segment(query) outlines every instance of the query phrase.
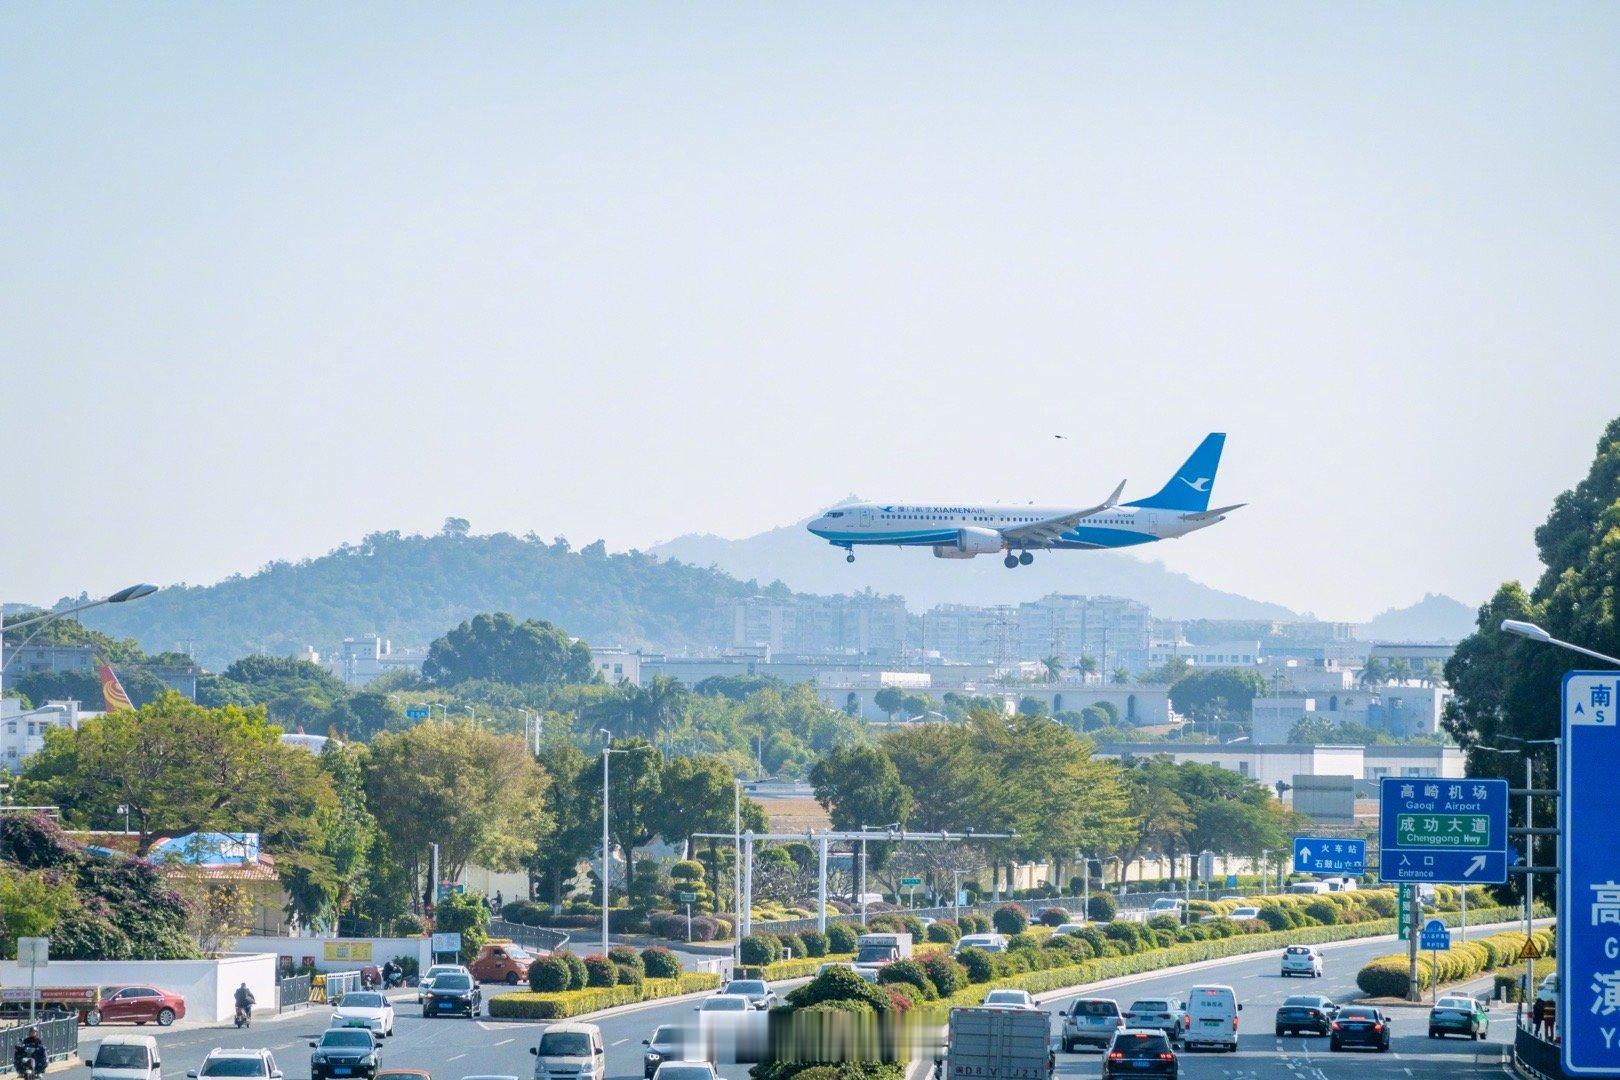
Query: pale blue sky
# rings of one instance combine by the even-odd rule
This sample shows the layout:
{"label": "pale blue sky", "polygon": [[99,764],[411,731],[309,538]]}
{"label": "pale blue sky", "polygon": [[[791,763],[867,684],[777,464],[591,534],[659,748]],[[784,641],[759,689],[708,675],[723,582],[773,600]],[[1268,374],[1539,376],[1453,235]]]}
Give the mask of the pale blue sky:
{"label": "pale blue sky", "polygon": [[[1531,534],[1555,492],[1582,475],[1603,422],[1620,411],[1617,215],[1620,193],[1620,7],[1576,4],[1139,5],[10,4],[0,9],[0,345],[9,524],[0,538],[0,595],[37,600],[139,580],[202,582],[390,528],[431,531],[451,512],[493,529],[640,546],[692,530],[739,536],[802,517],[841,496],[1095,502],[1123,475],[1137,495],[1153,490],[1206,430],[1231,432],[1216,499],[1255,504],[1216,529],[1150,551],[1205,582],[1332,617],[1359,618],[1438,589],[1476,603],[1502,578],[1535,574]],[[1085,554],[1071,554],[1074,591],[1085,592]]]}

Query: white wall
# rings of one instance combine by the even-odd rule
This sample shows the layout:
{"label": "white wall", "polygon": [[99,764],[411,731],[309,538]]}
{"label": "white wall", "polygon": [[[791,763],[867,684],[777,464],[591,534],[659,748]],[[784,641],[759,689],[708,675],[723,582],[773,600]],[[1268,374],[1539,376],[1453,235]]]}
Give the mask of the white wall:
{"label": "white wall", "polygon": [[[306,958],[313,957],[316,969],[323,972],[357,970],[369,965],[380,966],[388,960],[401,956],[416,956],[423,971],[430,965],[430,940],[423,937],[399,938],[330,938],[274,936],[253,936],[237,939],[236,948],[245,952],[265,952],[291,958],[294,964],[299,964]],[[371,944],[372,960],[327,959],[327,945],[352,944]]]}
{"label": "white wall", "polygon": [[[231,1019],[234,1013],[234,991],[244,980],[256,998],[259,1009],[275,1009],[277,961],[273,953],[237,954],[216,960],[178,961],[53,961],[37,972],[37,986],[88,986],[148,985],[178,993],[185,999],[188,1018],[217,1022]],[[30,976],[13,961],[0,962],[0,984],[27,986]]]}

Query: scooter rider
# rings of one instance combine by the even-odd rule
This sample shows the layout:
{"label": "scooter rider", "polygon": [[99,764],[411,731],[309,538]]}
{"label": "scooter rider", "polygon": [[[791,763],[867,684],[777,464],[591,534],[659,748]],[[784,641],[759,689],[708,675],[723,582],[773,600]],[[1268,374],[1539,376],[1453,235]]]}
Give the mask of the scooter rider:
{"label": "scooter rider", "polygon": [[243,1013],[246,1018],[250,1020],[253,1007],[256,1003],[255,996],[244,981],[235,991],[234,1000],[236,1008]]}
{"label": "scooter rider", "polygon": [[385,987],[397,987],[403,983],[403,970],[401,966],[396,960],[390,959],[382,966],[382,975]]}
{"label": "scooter rider", "polygon": [[47,1066],[47,1052],[37,1028],[30,1028],[27,1035],[15,1048],[13,1058],[13,1067],[21,1076],[42,1076]]}

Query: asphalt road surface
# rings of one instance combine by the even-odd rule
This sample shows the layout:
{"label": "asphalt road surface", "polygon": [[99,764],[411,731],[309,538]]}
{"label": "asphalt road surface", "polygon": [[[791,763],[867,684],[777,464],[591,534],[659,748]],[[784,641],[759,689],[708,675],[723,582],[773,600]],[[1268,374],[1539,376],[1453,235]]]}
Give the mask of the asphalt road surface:
{"label": "asphalt road surface", "polygon": [[[1185,996],[1189,987],[1202,983],[1231,984],[1243,1005],[1239,1053],[1183,1052],[1182,1075],[1190,1079],[1285,1077],[1289,1080],[1452,1080],[1501,1075],[1504,1046],[1512,1042],[1513,1006],[1495,1007],[1488,1042],[1427,1039],[1427,1007],[1395,1009],[1391,1053],[1329,1053],[1326,1038],[1273,1037],[1275,1009],[1287,995],[1319,993],[1341,1000],[1355,994],[1354,974],[1367,959],[1397,950],[1392,941],[1325,946],[1326,976],[1318,979],[1280,977],[1278,952],[1231,959],[1197,971],[1137,976],[1082,995],[1114,997],[1124,1008],[1136,997]],[[532,1076],[534,1059],[530,1054],[543,1024],[457,1019],[421,1019],[413,994],[397,999],[397,1035],[385,1041],[381,1057],[385,1066],[426,1068],[436,1080],[454,1080],[473,1075]],[[269,1047],[288,1080],[309,1078],[310,1042],[326,1028],[331,1009],[317,1007],[282,1018],[262,1016],[244,1033],[230,1027],[157,1029],[111,1026],[83,1031],[82,1047],[88,1056],[103,1034],[132,1031],[153,1032],[163,1050],[165,1077],[179,1080],[214,1047]],[[642,1042],[660,1024],[692,1020],[693,1001],[646,1006],[599,1021],[608,1047],[608,1077],[640,1079]],[[1058,1077],[1099,1077],[1100,1057],[1094,1050],[1058,1055]],[[745,1069],[721,1067],[727,1080],[746,1080]],[[88,1069],[81,1065],[56,1076],[88,1077]],[[1044,1006],[1056,1010],[1077,994]]]}

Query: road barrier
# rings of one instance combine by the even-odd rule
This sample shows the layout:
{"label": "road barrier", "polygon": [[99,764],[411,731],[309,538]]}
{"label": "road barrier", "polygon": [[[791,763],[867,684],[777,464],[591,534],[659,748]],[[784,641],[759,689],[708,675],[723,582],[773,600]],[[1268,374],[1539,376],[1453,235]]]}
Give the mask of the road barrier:
{"label": "road barrier", "polygon": [[488,927],[489,936],[493,938],[505,938],[525,947],[550,953],[558,952],[565,948],[570,939],[569,932],[557,929],[522,925],[498,918],[490,919]]}
{"label": "road barrier", "polygon": [[359,971],[345,971],[343,972],[332,972],[314,976],[311,983],[309,1003],[337,1002],[344,995],[361,988],[361,977]]}
{"label": "road barrier", "polygon": [[1516,1028],[1512,1060],[1514,1071],[1533,1080],[1570,1080],[1562,1067],[1560,1045],[1540,1038],[1527,1028],[1521,1026]]}
{"label": "road barrier", "polygon": [[277,982],[277,1012],[282,1012],[290,1008],[306,1006],[310,1003],[312,977],[308,974],[283,978]]}
{"label": "road barrier", "polygon": [[48,1020],[39,1020],[31,1025],[26,1022],[0,1031],[0,1074],[8,1074],[12,1072],[13,1057],[16,1046],[22,1042],[31,1026],[37,1028],[46,1047],[48,1057],[52,1060],[62,1060],[76,1053],[78,1046],[78,1021],[76,1015]]}

